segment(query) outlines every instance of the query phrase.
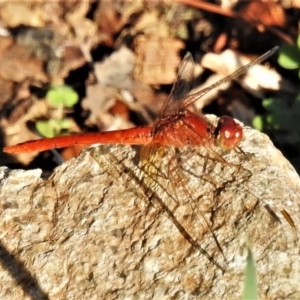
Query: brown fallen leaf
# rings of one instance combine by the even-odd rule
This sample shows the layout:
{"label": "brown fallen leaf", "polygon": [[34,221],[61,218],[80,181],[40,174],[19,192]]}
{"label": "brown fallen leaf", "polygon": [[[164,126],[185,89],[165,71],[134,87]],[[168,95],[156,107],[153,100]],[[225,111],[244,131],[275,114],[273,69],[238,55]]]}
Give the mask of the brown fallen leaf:
{"label": "brown fallen leaf", "polygon": [[177,69],[180,63],[181,59],[178,52],[185,47],[181,40],[173,38],[160,37],[156,35],[141,35],[136,37],[135,42],[135,47],[137,54],[136,64],[134,74],[135,79],[139,80],[147,84],[154,85],[170,84],[174,82],[177,74]]}

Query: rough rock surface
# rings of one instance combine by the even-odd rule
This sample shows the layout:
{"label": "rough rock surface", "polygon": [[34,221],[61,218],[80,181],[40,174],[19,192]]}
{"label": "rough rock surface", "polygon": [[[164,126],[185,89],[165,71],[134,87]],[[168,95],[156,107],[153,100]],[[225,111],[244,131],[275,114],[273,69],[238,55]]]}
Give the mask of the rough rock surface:
{"label": "rough rock surface", "polygon": [[[255,261],[258,279],[260,299],[300,299],[300,257],[299,253],[300,195],[300,180],[294,169],[271,143],[268,137],[249,128],[245,128],[243,141],[240,146],[244,153],[238,150],[223,154],[226,164],[214,150],[206,151],[193,148],[174,149],[156,148],[149,161],[145,161],[147,149],[124,146],[102,146],[84,151],[77,159],[70,160],[56,169],[50,178],[42,179],[40,170],[23,171],[19,170],[13,171],[4,167],[0,169],[0,225],[0,299],[241,299],[243,289],[246,253],[245,241],[249,239]],[[143,165],[137,163],[142,157]]]}

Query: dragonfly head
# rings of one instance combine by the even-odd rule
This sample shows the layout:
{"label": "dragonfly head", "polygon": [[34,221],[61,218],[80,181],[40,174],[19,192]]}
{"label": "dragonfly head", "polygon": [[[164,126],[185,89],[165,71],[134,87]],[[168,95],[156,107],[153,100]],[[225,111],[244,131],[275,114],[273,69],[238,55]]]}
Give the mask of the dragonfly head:
{"label": "dragonfly head", "polygon": [[218,124],[215,133],[216,137],[216,141],[217,145],[221,147],[222,149],[227,150],[235,148],[239,143],[241,140],[243,135],[243,131],[241,126],[237,123],[234,120],[234,119],[228,116],[223,116],[219,119]]}

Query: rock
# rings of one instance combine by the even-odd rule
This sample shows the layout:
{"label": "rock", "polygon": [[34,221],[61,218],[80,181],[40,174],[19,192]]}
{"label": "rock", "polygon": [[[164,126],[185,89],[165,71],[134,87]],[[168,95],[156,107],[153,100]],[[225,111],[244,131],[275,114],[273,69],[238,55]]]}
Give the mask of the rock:
{"label": "rock", "polygon": [[25,171],[21,170],[13,171],[4,167],[0,169],[1,187],[1,235],[0,299],[117,299],[134,298],[151,299],[240,299],[243,291],[248,239],[254,257],[257,274],[259,299],[300,299],[299,279],[300,274],[299,235],[300,214],[299,210],[300,180],[292,166],[272,144],[268,137],[250,128],[244,128],[244,138],[239,149],[222,154],[216,147],[209,150],[193,147],[178,149],[156,148],[149,161],[145,160],[148,148],[140,151],[139,147],[121,146],[102,146],[85,150],[78,158],[70,160],[56,169],[50,178],[42,179],[40,170]]}

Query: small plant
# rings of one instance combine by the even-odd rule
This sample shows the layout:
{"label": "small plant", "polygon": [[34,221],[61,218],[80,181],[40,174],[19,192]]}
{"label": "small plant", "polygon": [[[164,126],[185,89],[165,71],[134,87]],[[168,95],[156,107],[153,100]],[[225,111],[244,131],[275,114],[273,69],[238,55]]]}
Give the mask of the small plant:
{"label": "small plant", "polygon": [[248,254],[247,255],[247,262],[245,271],[244,288],[243,294],[242,297],[243,300],[250,300],[248,299],[254,300],[259,299],[258,295],[258,291],[257,278],[255,265],[252,252],[249,245],[247,245]]}
{"label": "small plant", "polygon": [[49,138],[54,137],[60,135],[64,131],[68,131],[70,128],[72,123],[70,119],[66,118],[59,120],[54,119],[44,120],[37,121],[35,126],[39,133],[45,137]]}
{"label": "small plant", "polygon": [[77,92],[73,90],[70,86],[64,85],[60,85],[56,86],[52,86],[47,93],[46,96],[48,103],[54,107],[59,107],[61,106],[70,108],[74,106],[77,103],[79,98]]}
{"label": "small plant", "polygon": [[[300,66],[300,36],[299,34],[296,45],[285,45],[281,48],[278,60],[279,65],[286,69],[298,69]],[[300,79],[300,73],[298,73],[299,77]]]}
{"label": "small plant", "polygon": [[54,137],[60,135],[64,132],[68,132],[71,127],[72,123],[70,119],[64,117],[64,112],[65,108],[71,108],[78,102],[79,98],[77,93],[70,87],[66,85],[58,85],[56,86],[52,86],[49,90],[46,95],[46,100],[50,106],[56,108],[56,118],[36,122],[36,128],[40,134],[41,134],[45,137]]}
{"label": "small plant", "polygon": [[[300,110],[300,91],[294,99],[285,100],[274,97],[263,100],[262,104],[267,112],[265,115],[259,115],[253,119],[253,126],[257,129],[269,133],[277,144],[283,149],[287,150],[287,154],[288,156],[290,151],[294,156],[291,160],[297,168],[299,164],[300,150],[300,132],[299,128]],[[299,83],[300,85],[300,36],[299,34],[296,45],[284,45],[280,50],[278,62],[283,68],[293,70],[298,69]]]}

